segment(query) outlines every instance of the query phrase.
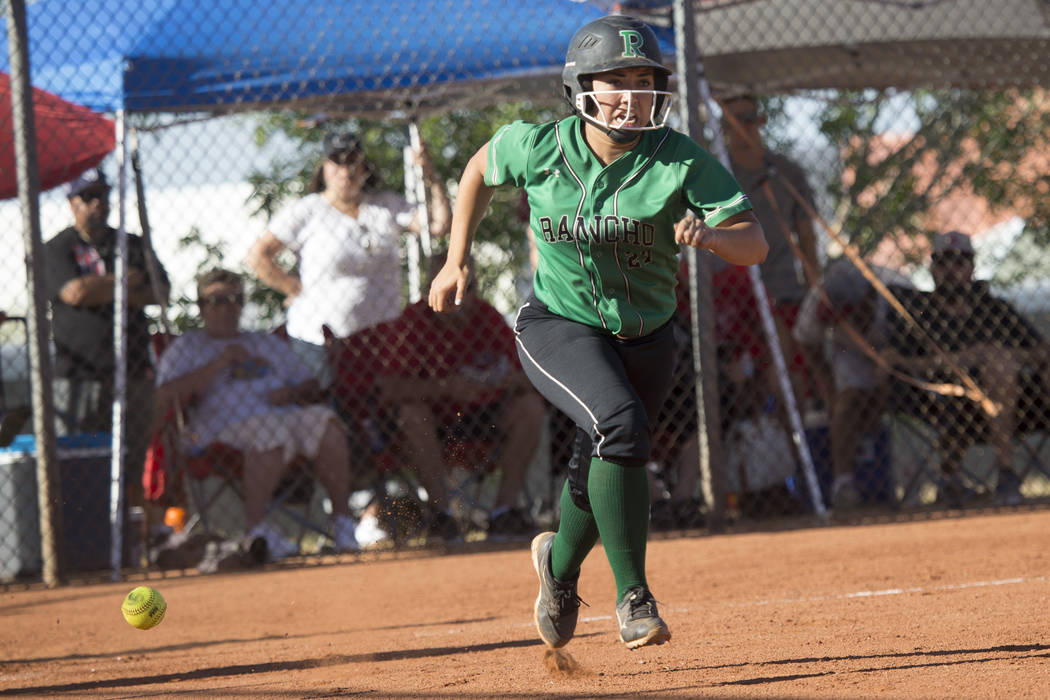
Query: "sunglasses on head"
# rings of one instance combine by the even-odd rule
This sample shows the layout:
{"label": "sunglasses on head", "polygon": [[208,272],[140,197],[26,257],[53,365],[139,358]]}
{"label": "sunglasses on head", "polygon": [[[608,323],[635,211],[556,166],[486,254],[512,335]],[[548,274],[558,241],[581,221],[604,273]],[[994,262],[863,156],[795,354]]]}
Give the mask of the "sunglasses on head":
{"label": "sunglasses on head", "polygon": [[204,296],[200,300],[201,306],[209,306],[213,307],[223,305],[230,305],[243,306],[244,302],[244,297],[243,293],[230,293],[228,294],[217,294]]}
{"label": "sunglasses on head", "polygon": [[364,161],[363,157],[360,152],[352,150],[335,153],[327,157],[329,160],[341,166],[356,166]]}
{"label": "sunglasses on head", "polygon": [[95,190],[91,191],[86,191],[82,192],[77,195],[84,203],[88,203],[99,200],[108,199],[109,191],[107,190]]}

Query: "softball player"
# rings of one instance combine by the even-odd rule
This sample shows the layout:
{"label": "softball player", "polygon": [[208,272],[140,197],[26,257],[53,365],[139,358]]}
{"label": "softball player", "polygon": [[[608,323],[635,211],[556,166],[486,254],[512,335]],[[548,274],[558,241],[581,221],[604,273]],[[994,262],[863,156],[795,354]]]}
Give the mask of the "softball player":
{"label": "softball player", "polygon": [[710,250],[734,264],[759,264],[768,250],[763,233],[736,181],[711,155],[687,137],[665,126],[672,95],[667,90],[669,74],[651,28],[627,16],[607,16],[583,26],[570,42],[563,74],[565,94],[575,113],[558,121],[538,125],[516,122],[504,126],[471,158],[460,181],[447,260],[430,288],[429,303],[437,312],[454,311],[469,279],[468,254],[475,230],[497,186],[513,185],[526,190],[539,257],[532,294],[518,312],[515,327],[519,355],[529,379],[551,403],[567,414],[585,436],[583,459],[573,460],[561,499],[561,519],[557,533],[542,533],[532,541],[532,558],[541,584],[533,615],[541,638],[553,649],[565,645],[573,637],[580,601],[576,588],[581,564],[600,536],[616,582],[620,639],[631,649],[671,639],[645,578],[645,556],[649,514],[648,482],[644,467],[650,454],[650,417],[655,418],[671,384],[674,347],[670,319],[675,310],[675,276],[681,244]]}

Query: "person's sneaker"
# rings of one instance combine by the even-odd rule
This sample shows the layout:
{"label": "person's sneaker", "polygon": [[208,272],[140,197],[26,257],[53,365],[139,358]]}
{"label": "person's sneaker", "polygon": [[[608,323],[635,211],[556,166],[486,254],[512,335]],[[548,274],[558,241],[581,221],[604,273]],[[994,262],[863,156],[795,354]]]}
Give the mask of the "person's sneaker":
{"label": "person's sneaker", "polygon": [[382,527],[378,518],[375,514],[367,513],[362,516],[355,529],[355,535],[357,543],[363,548],[369,548],[376,547],[386,542],[391,539],[389,534]]}
{"label": "person's sneaker", "polygon": [[628,589],[620,603],[616,607],[616,613],[621,639],[629,649],[635,649],[643,646],[664,644],[672,637],[667,625],[659,616],[655,599],[645,586],[637,586]]}
{"label": "person's sneaker", "polygon": [[674,513],[675,525],[677,529],[692,529],[705,527],[706,523],[706,518],[700,506],[700,501],[696,498],[680,501],[674,505]]}
{"label": "person's sneaker", "polygon": [[488,518],[487,536],[494,539],[507,539],[531,536],[537,529],[531,517],[523,510],[516,508],[507,508]]}
{"label": "person's sneaker", "polygon": [[675,518],[674,507],[672,503],[669,499],[661,499],[652,503],[650,507],[650,529],[654,531],[663,531],[675,529]]}
{"label": "person's sneaker", "polygon": [[1000,507],[1020,505],[1024,500],[1020,489],[1021,485],[1021,481],[1013,469],[1001,469],[998,473],[997,481],[994,494],[994,501],[995,505]]}
{"label": "person's sneaker", "polygon": [[450,543],[460,541],[462,537],[459,526],[454,517],[446,511],[434,511],[430,517],[427,529],[427,535],[428,541],[432,539],[439,540],[446,543]]}
{"label": "person's sneaker", "polygon": [[856,508],[861,502],[861,496],[852,475],[842,475],[835,478],[831,495],[831,506],[836,509],[842,510]]}
{"label": "person's sneaker", "polygon": [[539,579],[539,591],[534,607],[534,622],[540,637],[550,648],[559,648],[567,644],[573,637],[578,618],[579,605],[582,601],[577,594],[578,574],[573,580],[565,581],[555,578],[551,571],[550,554],[555,532],[545,532],[538,535],[532,540],[531,549],[532,563]]}
{"label": "person's sneaker", "polygon": [[937,502],[952,508],[961,508],[976,498],[977,494],[973,489],[965,485],[961,476],[958,472],[942,475],[938,487]]}
{"label": "person's sneaker", "polygon": [[248,533],[247,538],[251,546],[259,547],[259,542],[265,543],[265,557],[267,561],[273,561],[299,554],[298,546],[293,542],[285,537],[276,527],[265,521],[256,524]]}
{"label": "person's sneaker", "polygon": [[355,533],[357,525],[351,517],[341,514],[337,514],[332,516],[332,539],[335,550],[340,553],[358,552],[361,548]]}

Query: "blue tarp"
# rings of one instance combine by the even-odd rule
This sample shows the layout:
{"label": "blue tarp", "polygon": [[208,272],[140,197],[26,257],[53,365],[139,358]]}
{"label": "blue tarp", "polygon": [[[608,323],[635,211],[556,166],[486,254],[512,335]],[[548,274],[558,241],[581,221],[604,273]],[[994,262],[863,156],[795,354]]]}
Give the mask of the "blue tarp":
{"label": "blue tarp", "polygon": [[[667,2],[656,0],[615,3],[607,0],[223,0],[35,0],[27,8],[33,85],[99,111],[231,110],[252,105],[297,103],[305,108],[332,95],[343,96],[337,110],[362,113],[489,103],[542,91],[553,97],[567,42],[576,28],[616,6],[666,19]],[[804,88],[923,87],[951,85],[975,88],[1050,84],[1050,47],[1050,25],[1039,4],[1028,0],[999,0],[993,13],[986,0],[955,0],[951,3],[868,3],[816,0],[805,17],[792,4],[767,0],[722,3],[695,0],[698,44],[711,84],[770,92]],[[659,32],[668,57],[674,52],[669,28]],[[8,71],[5,25],[0,71]],[[975,29],[973,16],[986,18]]]}
{"label": "blue tarp", "polygon": [[[82,449],[103,448],[111,448],[111,435],[107,433],[82,433],[80,434],[58,436],[56,441],[59,452]],[[16,436],[10,445],[0,448],[0,455],[7,454],[19,454],[31,456],[35,455],[35,434],[21,434]]]}
{"label": "blue tarp", "polygon": [[[508,80],[535,75],[554,76],[562,65],[568,40],[580,25],[605,13],[599,6],[570,0],[356,0],[313,0],[293,3],[268,0],[136,0],[81,0],[41,0],[27,5],[32,84],[98,111],[160,111],[228,108],[247,104],[300,102],[327,95],[375,91],[405,90],[408,94],[447,84]],[[6,31],[4,48],[0,70],[7,70]]]}

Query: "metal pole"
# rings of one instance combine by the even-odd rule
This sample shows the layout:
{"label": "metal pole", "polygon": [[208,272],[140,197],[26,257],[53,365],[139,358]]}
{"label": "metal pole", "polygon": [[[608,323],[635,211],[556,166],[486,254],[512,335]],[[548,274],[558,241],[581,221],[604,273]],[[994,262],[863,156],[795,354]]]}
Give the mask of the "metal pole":
{"label": "metal pole", "polygon": [[[827,516],[798,408],[792,388],[767,297],[758,265],[748,266],[748,274],[759,311],[763,329],[776,371],[787,414],[792,428],[792,437],[802,463],[803,472],[816,513],[822,521],[827,521]],[[727,169],[731,170],[731,165],[719,122],[714,117],[710,86],[703,68],[702,53],[695,45],[694,17],[689,7],[694,4],[685,0],[674,0],[674,10],[677,56],[688,53],[694,56],[694,60],[686,60],[686,55],[675,59],[687,62],[679,69],[685,83],[686,71],[696,68],[696,80],[708,117],[708,123],[713,135],[713,153]]]}
{"label": "metal pole", "polygon": [[417,123],[411,120],[408,125],[409,144],[404,153],[404,164],[406,199],[415,206],[420,229],[418,238],[409,238],[407,250],[409,294],[411,303],[422,299],[425,282],[421,273],[421,257],[429,259],[431,252],[430,230],[427,207],[426,188],[421,165],[417,163],[415,155],[421,148],[422,144]]}
{"label": "metal pole", "polygon": [[53,393],[53,374],[49,349],[50,324],[47,313],[46,284],[43,262],[43,248],[39,212],[39,179],[32,91],[29,75],[29,62],[25,0],[10,0],[6,3],[13,126],[19,200],[23,218],[23,232],[27,261],[27,279],[32,295],[32,309],[27,315],[34,431],[43,581],[49,587],[60,585],[64,571],[64,553],[58,541],[62,531],[61,510],[62,501],[55,430]]}
{"label": "metal pole", "polygon": [[128,131],[131,144],[130,157],[134,178],[137,208],[145,256],[146,269],[149,283],[154,298],[160,306],[160,323],[165,334],[172,335],[172,328],[166,312],[168,308],[163,290],[162,281],[156,254],[153,246],[151,228],[146,204],[144,180],[142,172],[137,130],[132,127]]}
{"label": "metal pole", "polygon": [[[777,375],[779,387],[785,403],[785,408],[792,430],[792,438],[801,461],[803,472],[816,514],[821,521],[826,521],[828,517],[821,493],[796,400],[792,387],[767,296],[758,265],[750,265],[748,269],[748,276],[758,309],[764,333]],[[707,107],[708,125],[713,134],[712,151],[727,169],[732,169],[720,124],[711,109],[713,102],[709,84],[701,68],[700,75],[700,87],[703,99]]]}
{"label": "metal pole", "polygon": [[114,260],[114,380],[112,422],[110,503],[111,547],[110,559],[113,581],[119,580],[120,576],[123,542],[123,524],[125,491],[123,487],[124,475],[124,458],[127,376],[126,358],[127,340],[127,237],[125,207],[126,201],[126,171],[127,139],[125,110],[121,108],[116,113],[116,145],[118,168],[118,219],[117,242]]}
{"label": "metal pole", "polygon": [[423,145],[417,122],[411,120],[409,128],[410,145],[413,151],[411,163],[411,169],[413,177],[413,185],[415,192],[415,202],[419,208],[418,211],[420,231],[419,238],[424,256],[430,257],[431,251],[431,244],[429,220],[427,205],[427,189],[422,164],[416,161],[414,153],[421,153]]}
{"label": "metal pole", "polygon": [[[721,438],[714,309],[711,291],[711,263],[709,255],[690,247],[686,251],[689,269],[691,327],[698,429],[700,483],[708,509],[707,525],[711,532],[724,530],[725,504],[725,464]],[[675,0],[673,14],[676,50],[676,68],[679,78],[677,91],[679,112],[683,130],[696,141],[701,141],[697,88],[704,88],[700,53],[697,48],[693,13],[686,0]]]}

